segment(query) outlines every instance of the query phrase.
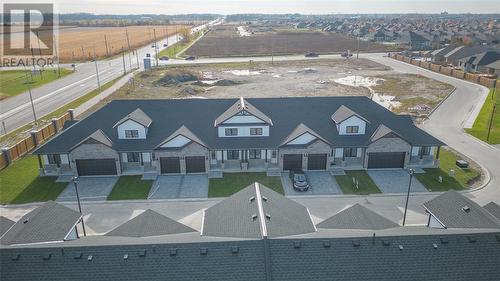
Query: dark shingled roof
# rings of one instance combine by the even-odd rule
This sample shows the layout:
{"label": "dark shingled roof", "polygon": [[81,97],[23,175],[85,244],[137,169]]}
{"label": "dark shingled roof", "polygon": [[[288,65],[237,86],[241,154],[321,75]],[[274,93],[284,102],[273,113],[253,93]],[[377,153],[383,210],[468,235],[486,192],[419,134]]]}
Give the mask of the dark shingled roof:
{"label": "dark shingled roof", "polygon": [[186,127],[183,125],[177,130],[173,133],[165,140],[159,145],[159,146],[163,145],[167,143],[171,140],[175,138],[180,135],[185,137],[193,141],[198,143],[203,146],[207,147],[207,145],[197,136],[193,133]]}
{"label": "dark shingled roof", "polygon": [[[380,124],[384,124],[402,136],[414,146],[429,145],[443,145],[440,141],[415,126],[407,116],[398,116],[366,97],[299,97],[295,98],[265,98],[247,99],[250,103],[272,119],[273,124],[270,128],[270,135],[266,137],[254,137],[220,138],[213,121],[235,103],[235,99],[213,99],[115,100],[61,133],[35,150],[34,154],[67,153],[76,144],[80,142],[100,128],[112,142],[112,147],[118,151],[152,151],[170,135],[184,125],[212,149],[267,148],[277,148],[286,137],[301,123],[305,124],[335,146],[352,146],[362,147],[370,144],[370,137]],[[113,125],[137,107],[141,108],[154,121],[148,129],[147,138],[138,140],[118,139],[118,134]],[[371,122],[366,125],[366,135],[339,135],[336,127],[330,116],[342,105],[346,106],[352,110],[361,114]]]}
{"label": "dark shingled roof", "polygon": [[81,217],[80,213],[74,210],[52,201],[48,201],[41,206],[24,215],[8,232],[4,234],[0,240],[0,244],[8,245],[17,244],[24,244],[46,242],[63,241],[74,227]]}
{"label": "dark shingled roof", "polygon": [[81,144],[90,141],[94,141],[105,145],[109,147],[112,147],[113,143],[111,141],[102,130],[98,129],[90,135],[72,147],[70,148],[72,149],[79,146]]}
{"label": "dark shingled roof", "polygon": [[317,225],[318,228],[337,229],[361,229],[374,230],[392,228],[400,226],[392,221],[365,207],[359,204],[356,204],[352,206],[343,210],[329,218],[323,221]]}
{"label": "dark shingled roof", "polygon": [[15,222],[3,216],[0,216],[0,237],[2,237],[4,233],[12,227],[15,223]]}
{"label": "dark shingled roof", "polygon": [[319,139],[325,142],[325,143],[329,143],[327,140],[322,137],[317,133],[305,125],[301,123],[289,134],[281,144],[281,145],[285,145],[290,142],[306,133],[309,133]]}
{"label": "dark shingled roof", "polygon": [[499,220],[500,220],[500,205],[497,204],[493,202],[491,202],[482,207],[485,209],[491,214]]}
{"label": "dark shingled roof", "polygon": [[139,237],[143,237],[164,235],[191,232],[197,232],[193,229],[176,221],[149,209],[105,234],[107,236]]}
{"label": "dark shingled roof", "polygon": [[424,208],[442,224],[447,228],[500,228],[500,221],[487,211],[473,201],[455,191],[451,190],[438,196],[435,198],[423,204]]}
{"label": "dark shingled roof", "polygon": [[0,250],[0,264],[2,280],[17,281],[48,280],[52,281],[85,280],[101,281],[114,280],[139,280],[143,281],[164,280],[189,281],[194,280],[235,281],[240,280],[265,281],[302,281],[306,280],[365,281],[381,280],[388,281],[426,281],[488,281],[497,280],[500,275],[500,233],[445,234],[437,235],[406,235],[390,236],[377,234],[374,238],[370,233],[365,236],[358,237],[307,239],[294,238],[258,240],[185,243],[173,241],[169,243],[142,244],[138,240],[135,244],[121,245],[87,246],[77,245],[65,247],[59,244],[50,244],[38,247],[11,247]]}
{"label": "dark shingled roof", "polygon": [[334,122],[338,124],[353,116],[356,116],[366,121],[368,121],[363,117],[344,105],[342,105],[332,114],[331,118]]}
{"label": "dark shingled roof", "polygon": [[250,238],[275,237],[315,232],[315,228],[312,222],[307,208],[285,197],[258,183],[254,183],[204,211],[202,235],[209,236]]}
{"label": "dark shingled roof", "polygon": [[138,108],[120,120],[112,127],[115,127],[123,123],[128,120],[131,120],[137,122],[137,123],[142,125],[145,127],[149,127],[152,122],[152,119],[145,113],[139,108]]}

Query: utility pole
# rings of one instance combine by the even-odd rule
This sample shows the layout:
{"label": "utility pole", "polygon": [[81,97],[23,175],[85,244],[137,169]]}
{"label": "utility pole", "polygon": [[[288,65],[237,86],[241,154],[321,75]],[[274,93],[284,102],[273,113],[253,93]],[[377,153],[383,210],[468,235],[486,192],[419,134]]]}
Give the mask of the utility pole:
{"label": "utility pole", "polygon": [[28,76],[26,72],[25,71],[26,82],[26,86],[27,84],[30,100],[31,106],[32,108],[32,112],[34,117],[34,121],[36,125],[37,119],[37,118],[34,105],[31,89],[30,84],[29,86]]}
{"label": "utility pole", "polygon": [[359,49],[360,43],[359,34],[357,37],[357,53],[356,57],[358,60],[359,56]]}
{"label": "utility pole", "polygon": [[412,181],[413,176],[414,174],[414,170],[410,168],[408,171],[410,177],[409,181],[407,194],[405,206],[403,221],[402,225],[405,226],[405,224],[407,212],[408,205],[410,192]]}
{"label": "utility pole", "polygon": [[135,49],[135,54],[137,62],[137,68],[139,69],[140,68],[138,55],[138,51],[136,50]]}
{"label": "utility pole", "polygon": [[[40,39],[38,31],[37,30],[36,35],[38,39],[38,47],[39,51],[40,59],[42,58],[42,54],[40,42]],[[42,68],[40,71],[40,77],[43,81],[43,76],[42,72],[43,72],[43,67],[45,66],[40,67]]]}
{"label": "utility pole", "polygon": [[98,89],[100,89],[101,88],[100,83],[98,68],[97,60],[96,58],[95,45],[93,49],[94,55],[94,60],[95,64],[96,74]]}
{"label": "utility pole", "polygon": [[82,228],[84,235],[85,236],[86,236],[86,232],[84,223],[82,211],[81,206],[78,189],[77,185],[78,179],[75,175],[72,179],[74,185],[77,198],[77,201],[79,210],[81,217]]}
{"label": "utility pole", "polygon": [[121,51],[122,55],[122,59],[123,65],[124,75],[126,75],[127,71],[126,73],[125,59],[124,54],[124,50],[122,46]]}
{"label": "utility pole", "polygon": [[154,40],[155,44],[154,42],[155,46],[155,56],[156,66],[158,66],[159,65],[158,60],[158,44],[157,42],[155,29],[153,29]]}
{"label": "utility pole", "polygon": [[128,34],[128,30],[126,28],[126,37],[127,41],[128,49],[129,62],[130,70],[132,70],[132,66],[131,51],[130,43]]}
{"label": "utility pole", "polygon": [[105,46],[106,52],[106,56],[109,57],[109,52],[108,47],[107,38],[106,34],[104,34]]}
{"label": "utility pole", "polygon": [[57,48],[57,44],[55,43],[56,37],[55,39],[55,34],[53,38],[55,53],[57,60],[57,61],[58,77],[60,78],[61,77],[60,70],[59,57]]}
{"label": "utility pole", "polygon": [[496,109],[496,103],[494,103],[489,122],[489,124],[487,136],[487,142],[489,142],[490,134],[493,123],[493,119]]}
{"label": "utility pole", "polygon": [[81,46],[82,56],[82,62],[85,62],[85,55],[84,48],[85,47]]}

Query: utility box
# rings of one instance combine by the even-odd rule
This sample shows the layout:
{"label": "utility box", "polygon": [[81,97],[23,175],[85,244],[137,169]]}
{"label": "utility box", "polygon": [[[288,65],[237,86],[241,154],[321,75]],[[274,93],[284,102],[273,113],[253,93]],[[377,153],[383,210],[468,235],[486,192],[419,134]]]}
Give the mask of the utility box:
{"label": "utility box", "polygon": [[144,69],[146,70],[150,70],[151,68],[151,59],[149,58],[144,58]]}

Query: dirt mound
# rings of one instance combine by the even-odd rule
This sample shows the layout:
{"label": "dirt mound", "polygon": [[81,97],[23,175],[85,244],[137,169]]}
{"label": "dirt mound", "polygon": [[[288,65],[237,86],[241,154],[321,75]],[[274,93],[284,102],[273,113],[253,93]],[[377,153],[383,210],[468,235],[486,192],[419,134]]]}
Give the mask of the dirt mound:
{"label": "dirt mound", "polygon": [[188,86],[178,91],[178,95],[179,94],[183,96],[191,95],[191,96],[199,94],[204,92],[204,89],[199,87],[196,87]]}
{"label": "dirt mound", "polygon": [[197,81],[191,84],[191,85],[202,86],[230,86],[242,84],[244,83],[241,81],[236,81],[228,79],[220,79],[222,80],[212,81]]}
{"label": "dirt mound", "polygon": [[303,70],[299,70],[298,73],[305,74],[309,74],[319,72],[315,69],[311,68],[304,68]]}
{"label": "dirt mound", "polygon": [[182,70],[178,70],[174,71],[170,71],[164,74],[164,76],[153,83],[156,86],[166,86],[179,84],[187,82],[196,81],[198,81],[200,77],[198,73]]}

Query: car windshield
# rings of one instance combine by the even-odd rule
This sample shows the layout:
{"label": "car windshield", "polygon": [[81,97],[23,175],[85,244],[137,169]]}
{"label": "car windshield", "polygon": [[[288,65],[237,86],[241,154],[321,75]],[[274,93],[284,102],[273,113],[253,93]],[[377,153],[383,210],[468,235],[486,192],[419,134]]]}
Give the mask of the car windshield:
{"label": "car windshield", "polygon": [[303,174],[295,174],[294,179],[297,181],[301,182],[306,181],[305,175]]}

